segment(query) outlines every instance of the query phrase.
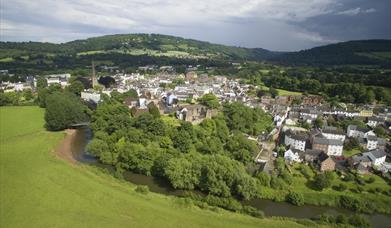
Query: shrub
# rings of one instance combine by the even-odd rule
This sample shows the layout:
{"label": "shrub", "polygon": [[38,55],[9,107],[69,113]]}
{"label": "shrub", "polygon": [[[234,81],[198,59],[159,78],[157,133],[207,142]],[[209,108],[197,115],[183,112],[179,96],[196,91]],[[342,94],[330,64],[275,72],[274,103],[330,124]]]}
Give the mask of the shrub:
{"label": "shrub", "polygon": [[271,179],[271,180],[270,184],[272,188],[282,190],[280,189],[284,189],[286,186],[286,184],[282,179],[275,176],[274,175]]}
{"label": "shrub", "polygon": [[293,182],[293,178],[291,174],[286,170],[282,171],[280,175],[281,177],[285,182],[286,183],[289,185],[291,185]]}
{"label": "shrub", "polygon": [[300,167],[300,172],[308,179],[312,177],[313,176],[313,172],[309,166],[305,165],[302,164]]}
{"label": "shrub", "polygon": [[337,188],[338,191],[344,191],[348,188],[346,184],[340,183]]}
{"label": "shrub", "polygon": [[268,186],[270,186],[270,182],[271,178],[269,174],[268,176],[268,174],[264,172],[261,172],[257,174],[256,177],[259,181],[262,186],[270,187]]}
{"label": "shrub", "polygon": [[263,218],[265,217],[264,212],[255,208],[251,206],[243,206],[242,212],[250,215],[254,217]]}
{"label": "shrub", "polygon": [[148,194],[149,192],[149,187],[144,185],[138,185],[135,190],[136,192],[144,194]]}
{"label": "shrub", "polygon": [[290,203],[297,206],[301,206],[304,205],[304,198],[302,194],[294,192],[290,192],[287,196],[286,200]]}
{"label": "shrub", "polygon": [[362,216],[358,215],[354,215],[349,218],[349,224],[350,224],[356,227],[370,227],[370,225],[368,221]]}
{"label": "shrub", "polygon": [[374,183],[375,182],[375,178],[374,177],[370,177],[367,181],[367,183]]}
{"label": "shrub", "polygon": [[315,178],[314,183],[315,187],[320,190],[331,187],[332,181],[334,177],[333,178],[332,173],[326,172],[324,173],[318,174]]}

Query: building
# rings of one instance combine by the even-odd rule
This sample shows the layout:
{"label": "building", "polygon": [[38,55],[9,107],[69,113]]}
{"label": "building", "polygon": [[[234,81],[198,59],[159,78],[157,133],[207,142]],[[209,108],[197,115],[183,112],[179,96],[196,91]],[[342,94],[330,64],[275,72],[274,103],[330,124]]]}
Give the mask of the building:
{"label": "building", "polygon": [[329,156],[325,153],[324,152],[320,154],[318,160],[319,158],[318,162],[320,171],[324,172],[325,171],[334,171],[335,169],[336,164],[333,158]]}
{"label": "building", "polygon": [[284,159],[291,162],[292,161],[297,162],[301,162],[302,160],[299,155],[299,153],[300,151],[293,149],[288,149],[284,154]]}
{"label": "building", "polygon": [[369,135],[367,138],[367,143],[366,148],[369,150],[373,150],[378,148],[378,138],[375,136]]}
{"label": "building", "polygon": [[335,127],[326,127],[322,129],[322,134],[325,138],[330,139],[340,140],[340,141],[344,142],[346,137],[345,133],[340,129],[338,129]]}
{"label": "building", "polygon": [[379,166],[384,163],[386,159],[386,155],[385,151],[380,149],[375,149],[377,150],[373,150],[363,153],[363,155],[368,156],[368,157],[371,161],[373,166]]}
{"label": "building", "polygon": [[384,118],[376,117],[369,117],[368,120],[367,125],[373,128],[381,124],[384,124],[385,123],[385,119]]}
{"label": "building", "polygon": [[373,116],[373,111],[369,109],[364,109],[360,111],[360,116],[363,117],[369,117]]}
{"label": "building", "polygon": [[201,122],[205,119],[211,118],[217,114],[217,110],[208,109],[206,106],[196,104],[194,105],[186,105],[176,112],[176,115],[178,119],[190,122],[194,124],[200,123]]}
{"label": "building", "polygon": [[288,130],[285,134],[284,141],[285,145],[289,145],[290,146],[294,149],[300,150],[301,151],[305,151],[306,145],[307,139],[308,141],[308,136],[306,133],[300,132],[295,132]]}
{"label": "building", "polygon": [[371,130],[367,128],[363,128],[355,125],[349,125],[347,129],[347,136],[349,137],[353,137],[357,138],[358,137],[365,138],[369,135],[375,135]]}
{"label": "building", "polygon": [[84,91],[85,92],[81,92],[81,98],[86,101],[90,102],[99,103],[101,99],[101,95],[100,93]]}
{"label": "building", "polygon": [[302,154],[304,161],[313,163],[314,162],[318,160],[319,156],[323,151],[319,150],[310,149],[306,149],[304,153]]}
{"label": "building", "polygon": [[312,149],[324,151],[327,155],[334,156],[342,156],[343,150],[343,142],[339,140],[335,139],[331,139],[320,137],[315,137],[313,141]]}

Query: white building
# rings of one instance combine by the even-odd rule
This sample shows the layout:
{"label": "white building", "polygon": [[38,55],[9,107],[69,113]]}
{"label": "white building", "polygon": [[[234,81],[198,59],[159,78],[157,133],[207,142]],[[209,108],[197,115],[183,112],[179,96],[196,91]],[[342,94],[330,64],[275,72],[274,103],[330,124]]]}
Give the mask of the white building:
{"label": "white building", "polygon": [[290,161],[301,162],[301,161],[298,151],[297,151],[293,149],[291,149],[287,150],[284,154],[284,159],[288,161]]}
{"label": "white building", "polygon": [[101,95],[98,93],[93,92],[89,92],[85,91],[86,92],[81,92],[81,98],[86,101],[91,101],[95,103],[101,102],[100,101],[101,99]]}
{"label": "white building", "polygon": [[338,129],[334,127],[325,127],[322,131],[322,135],[328,139],[332,139],[339,140],[343,142],[344,142],[346,137],[345,133],[341,130]]}
{"label": "white building", "polygon": [[378,150],[372,150],[364,153],[362,154],[368,156],[374,166],[379,166],[385,162],[386,158],[386,153],[382,150],[376,149]]}
{"label": "white building", "polygon": [[349,125],[347,129],[347,136],[350,137],[355,137],[355,138],[359,137],[363,138],[367,138],[368,135],[372,135],[375,136],[374,132],[366,128],[362,128],[355,125]]}
{"label": "white building", "polygon": [[371,135],[367,137],[367,146],[366,146],[368,150],[373,150],[378,148],[378,138],[375,136],[371,136]]}
{"label": "white building", "polygon": [[306,134],[300,133],[294,133],[290,131],[286,131],[284,141],[285,145],[290,145],[293,149],[301,150],[299,151],[305,151],[306,146],[306,142],[308,138]]}

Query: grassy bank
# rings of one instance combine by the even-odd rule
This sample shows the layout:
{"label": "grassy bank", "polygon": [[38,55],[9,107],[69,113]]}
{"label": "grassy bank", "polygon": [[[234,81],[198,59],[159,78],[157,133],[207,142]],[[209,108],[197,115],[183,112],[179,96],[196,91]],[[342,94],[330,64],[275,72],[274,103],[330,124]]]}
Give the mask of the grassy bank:
{"label": "grassy bank", "polygon": [[299,224],[288,220],[266,219],[258,219],[248,216],[221,210],[213,211],[200,209],[193,206],[185,206],[175,198],[153,193],[143,194],[136,192],[134,186],[111,177],[89,166],[79,166],[71,165],[56,157],[53,150],[64,137],[64,132],[47,132],[43,127],[43,110],[36,107],[2,107],[0,111],[0,180],[1,184],[0,201],[0,227],[299,227]]}

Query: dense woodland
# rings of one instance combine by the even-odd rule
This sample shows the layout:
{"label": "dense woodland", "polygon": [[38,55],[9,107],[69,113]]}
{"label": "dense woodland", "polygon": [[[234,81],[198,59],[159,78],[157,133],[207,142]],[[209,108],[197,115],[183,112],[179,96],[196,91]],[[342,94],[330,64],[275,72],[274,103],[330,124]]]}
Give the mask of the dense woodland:
{"label": "dense woodland", "polygon": [[271,117],[262,111],[249,108],[237,103],[225,104],[220,115],[212,119],[206,119],[199,125],[193,125],[187,122],[179,122],[177,126],[171,125],[161,119],[158,112],[153,114],[143,114],[138,117],[132,118],[128,108],[111,98],[108,102],[99,105],[92,115],[92,128],[94,132],[94,138],[88,146],[88,151],[99,158],[103,163],[113,165],[119,170],[129,170],[147,175],[151,175],[163,177],[175,188],[190,190],[195,189],[215,195],[224,197],[235,196],[247,199],[256,196],[257,186],[256,179],[250,176],[246,171],[246,166],[250,164],[258,151],[256,143],[246,138],[243,133],[257,135],[271,127]]}

